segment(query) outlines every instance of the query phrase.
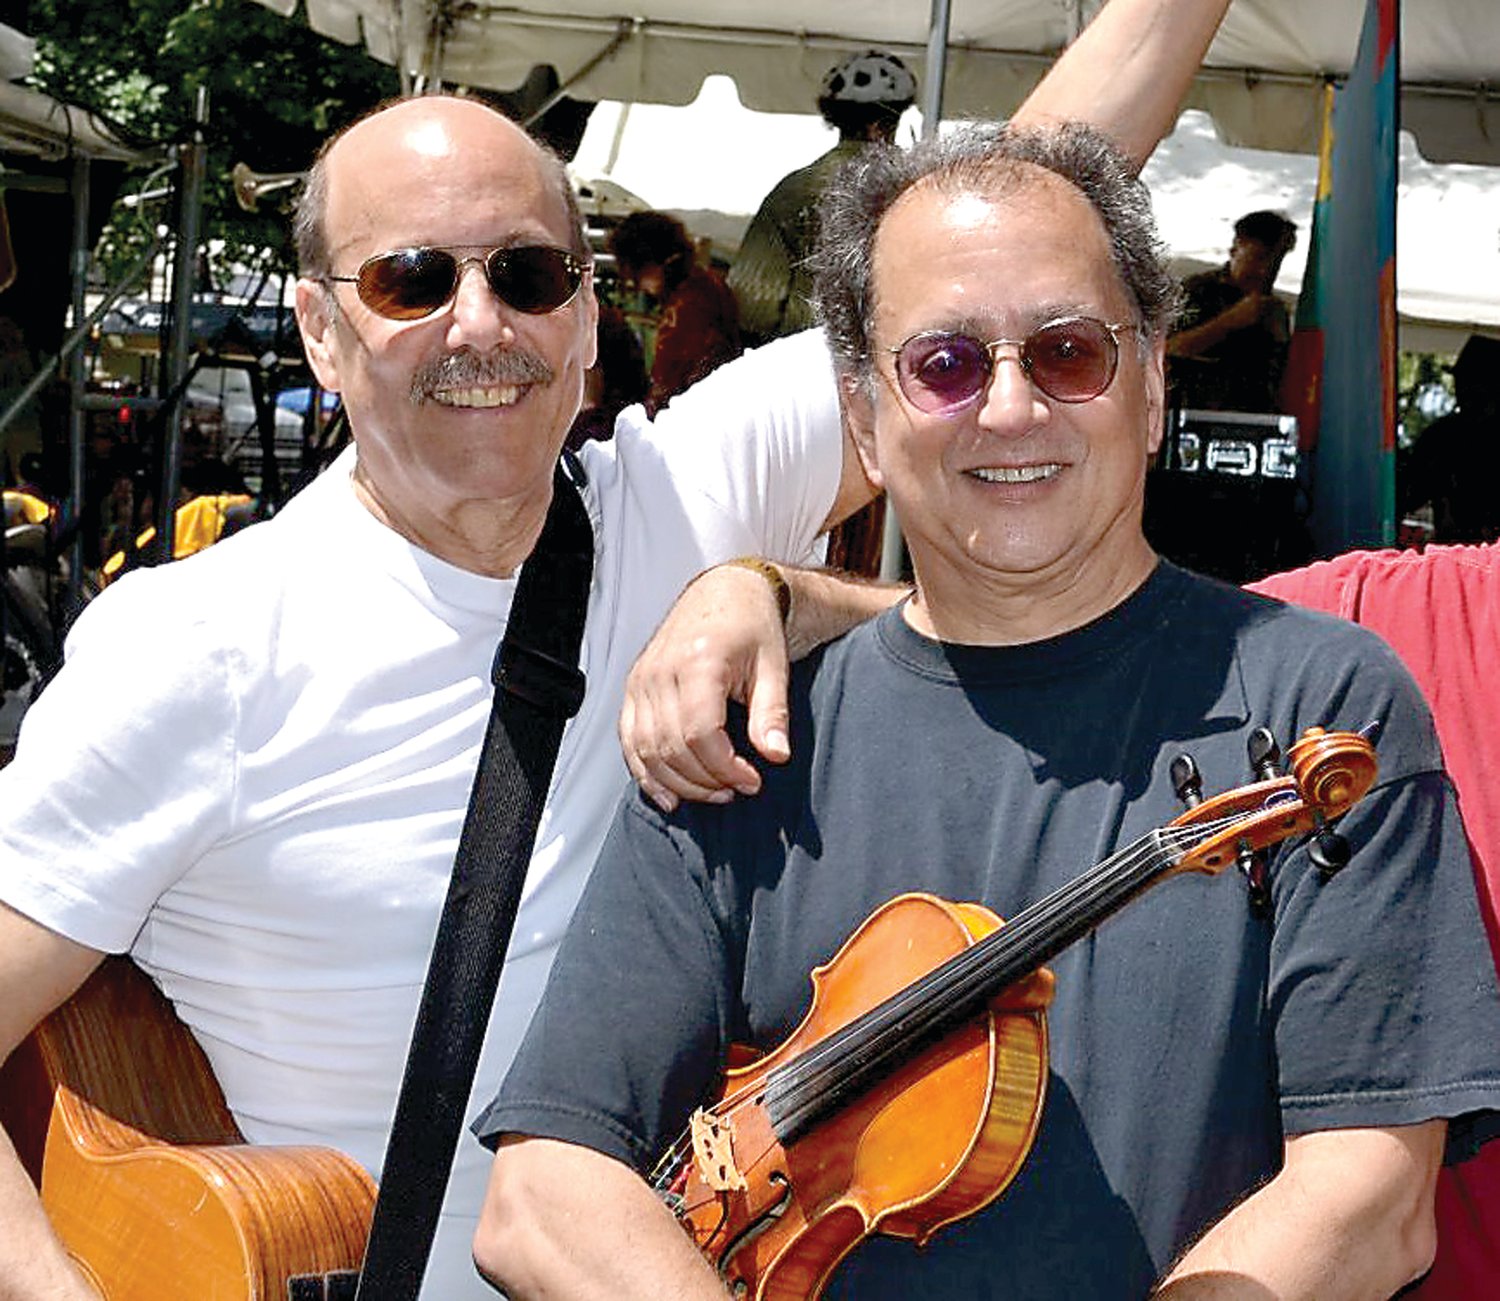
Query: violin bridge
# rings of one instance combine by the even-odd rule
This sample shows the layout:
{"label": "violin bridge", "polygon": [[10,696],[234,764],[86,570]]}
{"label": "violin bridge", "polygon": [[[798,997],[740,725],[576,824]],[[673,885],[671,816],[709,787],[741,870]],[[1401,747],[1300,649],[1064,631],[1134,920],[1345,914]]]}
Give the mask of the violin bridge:
{"label": "violin bridge", "polygon": [[693,1113],[690,1123],[691,1139],[699,1175],[709,1189],[716,1192],[732,1192],[745,1191],[748,1187],[747,1181],[736,1165],[733,1152],[733,1130],[729,1119],[700,1108]]}

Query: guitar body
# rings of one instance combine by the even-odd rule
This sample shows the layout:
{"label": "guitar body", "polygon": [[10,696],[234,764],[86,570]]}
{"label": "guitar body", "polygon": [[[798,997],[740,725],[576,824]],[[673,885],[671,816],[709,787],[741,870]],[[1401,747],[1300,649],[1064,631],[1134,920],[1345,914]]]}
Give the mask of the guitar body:
{"label": "guitar body", "polygon": [[348,1294],[363,1256],[375,1194],[374,1181],[353,1159],[331,1148],[251,1146],[239,1134],[201,1049],[152,982],[126,958],[109,958],[71,999],[43,1022],[0,1071],[0,1109],[23,1162],[39,1186],[49,1218],[81,1269],[108,1301],[291,1301]]}

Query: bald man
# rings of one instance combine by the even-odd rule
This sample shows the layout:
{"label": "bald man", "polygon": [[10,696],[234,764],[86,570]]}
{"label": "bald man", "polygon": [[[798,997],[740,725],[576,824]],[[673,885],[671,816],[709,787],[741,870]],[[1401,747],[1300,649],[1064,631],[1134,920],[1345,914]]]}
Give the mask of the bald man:
{"label": "bald man", "polygon": [[[162,986],[205,1049],[240,1129],[251,1143],[316,1143],[342,1148],[378,1175],[405,1050],[490,705],[489,670],[522,562],[533,548],[551,499],[553,470],[593,356],[597,307],[579,218],[563,167],[507,121],[471,100],[434,96],[386,107],[334,139],[311,170],[298,213],[298,321],[319,383],[343,395],[355,446],[273,519],[187,561],[127,577],[89,607],[71,635],[66,666],[29,714],[15,761],[0,777],[0,1056],[75,989],[106,953],[128,953]],[[491,1096],[525,1027],[626,775],[613,729],[626,669],[678,590],[704,567],[743,554],[802,559],[822,530],[870,494],[842,425],[830,360],[817,334],[763,348],[679,397],[655,423],[627,412],[610,443],[589,445],[578,469],[597,552],[582,658],[589,692],[565,736],[474,1093]],[[1114,128],[1140,162],[1161,134],[1225,7],[1225,0],[1115,0],[1032,98],[1034,114],[1081,113]],[[0,1299],[94,1296],[59,1245],[8,1143],[0,1139]],[[435,1301],[491,1296],[469,1261],[488,1155],[462,1143],[423,1295]]]}
{"label": "bald man", "polygon": [[[554,467],[593,356],[597,312],[585,240],[563,168],[506,119],[473,101],[441,97],[402,102],[351,128],[318,161],[299,215],[298,321],[319,383],[344,395],[355,446],[273,520],[186,562],[129,577],[88,609],[71,642],[68,665],[28,719],[16,762],[0,775],[4,1051],[108,952],[129,952],[166,992],[205,1049],[236,1121],[250,1142],[331,1144],[378,1172],[417,1003],[491,704],[490,667],[522,563],[535,544],[551,499]],[[559,787],[541,830],[479,1079],[492,1088],[519,1038],[625,777],[613,731],[624,673],[675,593],[709,563],[764,549],[789,562],[805,558],[838,506],[844,472],[838,408],[821,342],[808,335],[703,385],[655,423],[627,418],[611,443],[590,445],[580,470],[597,553],[582,663],[589,689],[558,758]],[[432,1297],[487,1296],[468,1259],[486,1154],[465,1142],[428,1280]]]}

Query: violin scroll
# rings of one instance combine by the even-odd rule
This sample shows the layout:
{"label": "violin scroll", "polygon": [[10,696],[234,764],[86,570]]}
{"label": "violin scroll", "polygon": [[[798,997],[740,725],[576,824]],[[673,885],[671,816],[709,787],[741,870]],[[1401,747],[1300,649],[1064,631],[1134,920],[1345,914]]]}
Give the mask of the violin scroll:
{"label": "violin scroll", "polygon": [[1314,727],[1307,730],[1293,746],[1289,756],[1293,777],[1303,800],[1309,805],[1321,811],[1325,818],[1337,817],[1366,793],[1374,781],[1378,767],[1373,747],[1367,739],[1358,733],[1330,732]]}
{"label": "violin scroll", "polygon": [[1258,781],[1199,802],[1170,824],[1175,842],[1180,835],[1182,850],[1176,870],[1194,870],[1213,874],[1259,850],[1307,832],[1320,833],[1315,857],[1329,860],[1324,874],[1330,874],[1347,859],[1347,846],[1334,845],[1325,825],[1345,813],[1373,784],[1378,767],[1373,745],[1359,733],[1309,728],[1288,751],[1290,774]]}

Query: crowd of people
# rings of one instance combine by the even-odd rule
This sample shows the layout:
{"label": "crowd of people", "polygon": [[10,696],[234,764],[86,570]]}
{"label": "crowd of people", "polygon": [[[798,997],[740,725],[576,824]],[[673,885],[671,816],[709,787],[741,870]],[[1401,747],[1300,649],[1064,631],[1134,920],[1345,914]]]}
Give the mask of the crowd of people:
{"label": "crowd of people", "polygon": [[[432,1250],[423,1297],[725,1297],[778,1267],[827,1297],[1349,1297],[1484,1295],[1499,1271],[1500,1002],[1493,956],[1500,816],[1485,773],[1495,730],[1485,655],[1497,629],[1492,545],[1345,557],[1243,592],[1159,556],[1144,530],[1146,481],[1184,346],[1140,168],[1170,124],[1228,0],[1111,0],[1005,126],[977,126],[903,151],[869,130],[844,148],[837,183],[802,180],[782,207],[814,246],[785,263],[818,328],[782,334],[702,266],[681,226],[647,216],[615,232],[615,267],[664,309],[651,366],[615,337],[633,380],[607,378],[594,264],[563,162],[478,100],[436,94],[384,106],[332,136],[313,163],[296,208],[298,326],[318,384],[343,396],[352,446],[273,518],[182,562],[126,574],[86,608],[0,782],[0,1057],[114,953],[127,953],[159,985],[202,1046],[247,1142],[331,1145],[380,1176],[406,1050],[491,708],[494,651],[561,495],[593,533],[579,708],[564,734],[477,1073]],[[937,1207],[869,1213],[867,1186],[900,1177],[862,1163],[861,1092],[805,1133],[768,1109],[736,1113],[720,1134],[707,1110],[741,1047],[775,1051],[894,895],[974,940],[1159,832],[1193,801],[1256,780],[1263,727],[1286,746],[1314,728],[1364,734],[1379,765],[1372,789],[1336,822],[1205,875],[1169,881],[1045,954],[1049,971],[976,997],[1002,1089],[980,1115],[1021,1135],[1020,1151],[958,1176],[940,1149]],[[0,1132],[0,1297],[82,1301],[95,1295]],[[682,1185],[648,1180],[685,1129],[690,1163],[726,1209],[748,1183],[781,1191],[765,1222],[806,1220],[795,1264],[761,1254],[755,1224],[710,1261],[681,1230]],[[894,503],[912,556],[911,588],[867,584],[815,566],[824,536],[881,491]],[[1267,329],[1266,272],[1289,238],[1260,226],[1238,238],[1199,325],[1228,338],[1239,302]],[[896,61],[866,52],[831,72],[823,98],[885,122],[915,85]],[[941,1063],[907,1133],[883,1136],[906,1158],[938,1144]],[[904,936],[873,965],[882,992],[917,982]],[[711,335],[726,357],[760,345],[702,375],[675,350]],[[820,1131],[836,1150],[803,1158]]]}

